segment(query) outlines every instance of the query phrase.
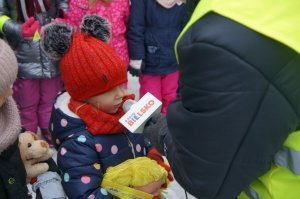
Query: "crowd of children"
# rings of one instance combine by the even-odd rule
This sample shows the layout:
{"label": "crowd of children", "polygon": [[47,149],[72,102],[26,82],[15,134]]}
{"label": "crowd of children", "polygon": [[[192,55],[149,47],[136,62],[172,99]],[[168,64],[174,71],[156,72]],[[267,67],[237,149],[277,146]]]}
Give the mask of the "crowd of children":
{"label": "crowd of children", "polygon": [[13,86],[13,96],[16,101],[20,111],[22,127],[33,132],[37,132],[39,127],[47,142],[51,142],[51,135],[48,128],[53,99],[62,88],[58,63],[51,60],[44,54],[39,45],[39,33],[41,28],[52,20],[58,18],[63,18],[68,6],[67,0],[57,1],[53,0],[35,1],[19,0],[13,1],[3,0],[0,4],[0,30],[14,51],[18,61],[18,77]]}
{"label": "crowd of children", "polygon": [[[40,132],[50,144],[54,144],[58,152],[57,162],[62,174],[62,183],[68,198],[114,198],[107,190],[100,186],[107,168],[138,157],[143,156],[153,159],[166,171],[144,184],[138,184],[159,198],[161,188],[165,187],[167,180],[172,180],[169,167],[164,163],[158,152],[153,150],[141,134],[134,134],[127,131],[118,121],[124,113],[122,105],[126,99],[134,99],[134,95],[127,93],[127,69],[133,76],[140,76],[140,98],[149,91],[163,102],[162,113],[166,113],[167,105],[175,98],[178,82],[178,70],[173,48],[176,39],[187,20],[185,6],[180,0],[135,0],[131,1],[127,0],[64,0],[60,1],[50,0],[0,0],[0,32],[5,41],[1,41],[0,96],[1,107],[0,130],[0,144],[1,166],[8,164],[12,168],[18,168],[18,176],[7,180],[8,184],[15,184],[11,181],[18,179],[19,191],[12,195],[14,189],[9,190],[6,184],[1,184],[1,198],[29,198],[25,180],[26,174],[23,168],[15,165],[21,164],[17,150],[17,136],[21,128],[35,132]],[[2,157],[15,159],[12,161],[2,162]],[[57,96],[58,92],[63,90],[63,86],[66,91]],[[5,175],[1,175],[2,181],[6,183]],[[7,122],[13,117],[15,123]],[[20,120],[16,109],[20,109]],[[11,124],[11,128],[3,128]],[[6,59],[8,52],[10,57]]]}

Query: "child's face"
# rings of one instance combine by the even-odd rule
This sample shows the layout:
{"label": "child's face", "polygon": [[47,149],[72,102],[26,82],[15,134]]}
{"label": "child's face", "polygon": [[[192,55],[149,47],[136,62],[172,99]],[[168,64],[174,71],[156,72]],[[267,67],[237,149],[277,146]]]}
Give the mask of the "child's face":
{"label": "child's face", "polygon": [[6,90],[4,92],[1,96],[0,94],[0,107],[2,107],[2,106],[5,102],[8,97],[12,96],[12,94],[13,92],[11,87]]}
{"label": "child's face", "polygon": [[121,105],[123,97],[126,95],[126,91],[124,90],[123,85],[119,85],[106,92],[96,96],[90,98],[85,101],[102,111],[106,113],[112,114],[116,113]]}

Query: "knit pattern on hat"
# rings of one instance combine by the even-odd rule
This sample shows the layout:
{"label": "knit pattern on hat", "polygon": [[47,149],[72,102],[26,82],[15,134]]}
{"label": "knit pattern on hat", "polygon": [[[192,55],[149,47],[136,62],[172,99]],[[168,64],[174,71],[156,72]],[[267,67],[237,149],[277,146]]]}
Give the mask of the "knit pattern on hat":
{"label": "knit pattern on hat", "polygon": [[6,90],[12,85],[16,78],[17,77],[18,67],[17,61],[14,53],[8,44],[7,44],[2,40],[0,38],[0,94],[1,96],[4,92]]}
{"label": "knit pattern on hat", "polygon": [[15,102],[11,96],[7,100],[0,109],[0,154],[12,144],[14,143],[18,136],[20,132],[21,128],[21,124],[19,114],[16,103]]}
{"label": "knit pattern on hat", "polygon": [[71,97],[76,100],[81,101],[108,91],[118,85],[127,82],[127,72],[126,67],[122,60],[118,57],[112,48],[106,43],[96,38],[85,33],[74,33],[71,45],[69,49],[61,60],[60,64],[62,77],[65,86]]}

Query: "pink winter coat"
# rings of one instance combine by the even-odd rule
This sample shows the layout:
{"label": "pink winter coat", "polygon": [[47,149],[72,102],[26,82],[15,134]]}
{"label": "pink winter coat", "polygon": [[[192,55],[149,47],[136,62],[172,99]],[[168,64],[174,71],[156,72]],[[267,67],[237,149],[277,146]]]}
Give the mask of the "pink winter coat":
{"label": "pink winter coat", "polygon": [[94,8],[89,8],[87,0],[69,0],[68,23],[73,26],[78,30],[83,16],[87,14],[97,14],[109,20],[111,24],[112,35],[110,40],[110,44],[123,61],[128,65],[129,61],[128,54],[127,40],[126,37],[127,25],[129,14],[129,0],[113,0],[109,3],[105,3],[101,1],[98,2]]}

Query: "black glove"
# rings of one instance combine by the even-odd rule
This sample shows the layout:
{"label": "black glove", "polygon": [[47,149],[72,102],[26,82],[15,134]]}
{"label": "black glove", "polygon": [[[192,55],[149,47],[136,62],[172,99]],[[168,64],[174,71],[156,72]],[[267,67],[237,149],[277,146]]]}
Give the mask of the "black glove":
{"label": "black glove", "polygon": [[61,174],[61,173],[57,165],[53,159],[54,158],[51,158],[45,161],[49,166],[48,172],[49,171],[57,172],[60,176]]}
{"label": "black glove", "polygon": [[142,74],[142,70],[144,67],[144,61],[140,60],[130,60],[130,62],[128,68],[129,73],[133,76],[140,77]]}
{"label": "black glove", "polygon": [[129,73],[133,76],[140,77],[142,73],[141,70],[142,69],[136,69],[129,65],[128,68]]}
{"label": "black glove", "polygon": [[144,129],[143,134],[146,140],[146,141],[150,142],[151,146],[155,148],[162,153],[163,153],[163,148],[161,140],[161,132],[163,128],[164,130],[167,126],[166,116],[160,113],[159,114],[152,116],[152,117],[145,125]]}

